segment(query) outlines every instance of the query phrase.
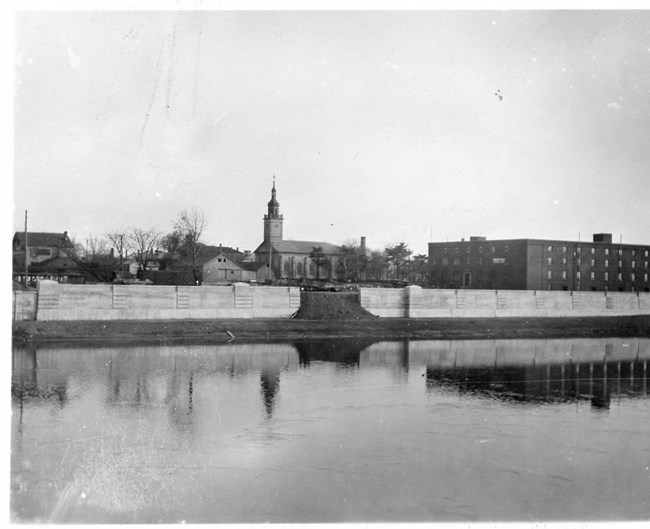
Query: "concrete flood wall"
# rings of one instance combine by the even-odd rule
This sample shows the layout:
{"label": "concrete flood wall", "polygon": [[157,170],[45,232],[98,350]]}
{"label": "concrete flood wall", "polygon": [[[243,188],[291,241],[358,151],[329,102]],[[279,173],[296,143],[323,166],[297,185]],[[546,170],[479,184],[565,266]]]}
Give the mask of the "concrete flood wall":
{"label": "concrete flood wall", "polygon": [[37,295],[37,291],[13,291],[12,306],[12,317],[14,321],[28,321],[36,319]]}
{"label": "concrete flood wall", "polygon": [[410,286],[403,289],[364,288],[360,290],[361,306],[373,314],[383,317],[403,317],[420,318],[443,317],[556,317],[633,315],[650,314],[650,293],[640,292],[525,291],[459,290],[424,289],[417,286]]}
{"label": "concrete flood wall", "polygon": [[38,285],[38,299],[36,319],[41,321],[64,320],[124,320],[189,319],[256,318],[288,318],[300,308],[300,290],[296,287],[253,287],[244,283],[236,283],[231,286],[218,287],[121,285],[75,285],[59,284],[53,281],[41,281]]}
{"label": "concrete flood wall", "polygon": [[[231,286],[209,286],[75,285],[59,284],[53,281],[40,281],[37,292],[13,292],[13,320],[118,320],[265,318],[288,318],[300,308],[300,289],[296,287],[252,287],[245,283],[236,283]],[[388,288],[361,288],[359,297],[362,307],[379,317],[422,318],[449,317],[540,317],[650,315],[650,293],[636,292],[507,291],[423,289],[415,285],[404,289]]]}

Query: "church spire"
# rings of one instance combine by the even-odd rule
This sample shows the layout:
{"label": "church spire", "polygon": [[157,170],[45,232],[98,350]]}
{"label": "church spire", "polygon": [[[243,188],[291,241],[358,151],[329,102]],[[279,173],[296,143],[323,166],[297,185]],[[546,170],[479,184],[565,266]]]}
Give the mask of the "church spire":
{"label": "church spire", "polygon": [[273,185],[272,190],[271,199],[268,203],[268,213],[269,217],[275,217],[279,216],[279,204],[276,197],[275,174],[273,176]]}
{"label": "church spire", "polygon": [[264,241],[277,242],[281,241],[283,237],[282,233],[283,217],[280,213],[279,208],[279,203],[276,197],[275,174],[273,176],[273,183],[271,193],[271,200],[267,203],[268,208],[267,215],[264,216]]}

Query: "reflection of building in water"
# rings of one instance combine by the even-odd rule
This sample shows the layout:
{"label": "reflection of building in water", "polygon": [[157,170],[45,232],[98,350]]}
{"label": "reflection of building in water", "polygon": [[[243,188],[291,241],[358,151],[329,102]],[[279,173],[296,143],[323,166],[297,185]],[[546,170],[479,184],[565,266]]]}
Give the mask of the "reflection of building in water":
{"label": "reflection of building in water", "polygon": [[47,370],[39,369],[38,354],[36,348],[28,351],[12,350],[12,356],[13,362],[11,391],[13,400],[18,402],[21,410],[26,403],[35,404],[45,404],[54,401],[62,408],[68,401],[67,376],[55,370]]}
{"label": "reflection of building in water", "polygon": [[260,371],[260,378],[261,390],[267,418],[271,418],[276,404],[275,400],[279,389],[280,377],[280,369],[276,368],[267,368]]}
{"label": "reflection of building in water", "polygon": [[428,391],[439,387],[452,388],[463,394],[483,395],[507,400],[563,402],[585,399],[590,400],[593,407],[608,408],[612,396],[623,397],[647,397],[647,360],[634,360],[624,360],[579,363],[545,364],[522,366],[481,366],[441,367],[429,364],[426,369],[426,384]]}
{"label": "reflection of building in water", "polygon": [[650,358],[650,339],[612,338],[607,339],[496,340],[436,341],[410,342],[410,361],[426,366],[427,387],[431,390],[437,387],[452,388],[462,393],[471,393],[504,399],[526,401],[566,401],[580,399],[590,400],[595,408],[607,408],[612,397],[647,397],[647,365]]}

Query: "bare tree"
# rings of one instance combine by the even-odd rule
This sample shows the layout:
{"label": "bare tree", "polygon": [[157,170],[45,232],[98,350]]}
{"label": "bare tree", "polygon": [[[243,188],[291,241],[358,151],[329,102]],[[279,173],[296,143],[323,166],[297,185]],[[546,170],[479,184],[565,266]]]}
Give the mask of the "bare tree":
{"label": "bare tree", "polygon": [[158,244],[162,236],[161,232],[153,228],[144,229],[140,228],[134,228],[129,232],[128,242],[140,271],[146,271],[148,264],[154,260]]}
{"label": "bare tree", "polygon": [[354,281],[358,281],[366,271],[368,263],[368,257],[356,240],[351,240],[341,246],[341,254],[337,263],[336,269],[339,279],[344,281],[349,280]]}
{"label": "bare tree", "polygon": [[120,271],[122,270],[123,263],[127,253],[128,253],[129,236],[127,230],[119,229],[107,233],[106,238],[116,252]]}
{"label": "bare tree", "polygon": [[196,261],[204,246],[200,240],[207,224],[206,215],[195,208],[188,210],[182,210],[179,214],[174,224],[174,233],[179,238],[181,254],[190,262],[195,282],[198,285],[201,279],[196,266]]}
{"label": "bare tree", "polygon": [[76,241],[75,235],[69,237],[70,245],[65,244],[60,246],[61,252],[73,261],[79,268],[95,278],[96,279],[102,282],[107,282],[107,279],[87,261],[85,257],[86,253],[86,248]]}
{"label": "bare tree", "polygon": [[83,254],[86,261],[91,263],[96,262],[98,257],[106,255],[107,251],[107,244],[105,240],[99,237],[93,236],[89,236],[85,241],[84,252]]}

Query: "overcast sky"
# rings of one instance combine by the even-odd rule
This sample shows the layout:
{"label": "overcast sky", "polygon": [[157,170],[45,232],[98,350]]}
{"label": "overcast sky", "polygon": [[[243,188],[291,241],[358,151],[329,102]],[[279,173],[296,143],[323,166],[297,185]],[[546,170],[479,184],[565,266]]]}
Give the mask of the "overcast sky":
{"label": "overcast sky", "polygon": [[167,233],[180,209],[196,207],[209,217],[204,242],[254,250],[263,238],[262,222],[275,173],[285,238],[342,243],[365,235],[370,249],[405,241],[417,253],[426,253],[426,243],[479,235],[493,238],[591,239],[593,233],[606,232],[629,243],[650,244],[650,12],[646,11],[274,11],[99,12],[17,12],[15,34],[14,230],[23,230],[24,210],[29,210],[30,231],[67,231],[80,242],[118,228],[153,227]]}

